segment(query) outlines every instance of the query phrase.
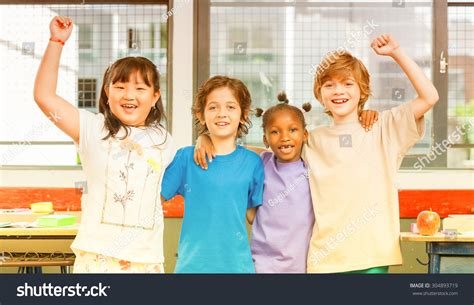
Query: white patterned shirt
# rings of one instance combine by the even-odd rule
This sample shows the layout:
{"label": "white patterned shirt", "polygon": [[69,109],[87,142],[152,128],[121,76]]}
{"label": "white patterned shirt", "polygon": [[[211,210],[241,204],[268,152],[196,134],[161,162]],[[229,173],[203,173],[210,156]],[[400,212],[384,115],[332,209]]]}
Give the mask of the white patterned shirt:
{"label": "white patterned shirt", "polygon": [[74,250],[87,251],[134,262],[147,263],[163,263],[163,214],[160,197],[162,179],[165,170],[174,157],[175,150],[170,134],[162,128],[139,128],[131,127],[127,139],[121,140],[125,134],[123,127],[117,135],[106,140],[101,140],[109,133],[104,126],[104,116],[80,109],[80,141],[76,145],[87,181],[87,193],[82,196],[82,219],[78,234],[71,247]]}

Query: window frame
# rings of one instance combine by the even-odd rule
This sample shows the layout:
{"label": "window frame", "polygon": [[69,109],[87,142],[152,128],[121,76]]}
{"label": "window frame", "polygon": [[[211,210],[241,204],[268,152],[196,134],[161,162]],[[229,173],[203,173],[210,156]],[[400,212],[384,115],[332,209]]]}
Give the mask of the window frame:
{"label": "window frame", "polygon": [[[165,108],[166,118],[166,126],[169,133],[172,133],[172,111],[173,107],[172,80],[172,45],[173,39],[172,34],[173,18],[168,18],[167,21],[168,25],[167,30],[167,97],[167,104]],[[169,11],[170,7],[173,7],[174,0],[142,0],[138,1],[96,0],[83,0],[82,4],[94,5],[106,4],[129,5],[166,5],[166,10]],[[12,165],[6,165],[0,164],[0,169],[5,170],[66,170],[75,169],[80,170],[82,169],[82,165]],[[19,0],[15,1],[7,0],[0,0],[0,5],[60,5],[62,4],[67,5],[80,4],[82,3],[71,3],[70,1],[60,0]],[[74,145],[74,141],[34,141],[28,142],[28,145]],[[15,145],[22,142],[20,141],[0,141],[0,145]]]}
{"label": "window frame", "polygon": [[[444,52],[445,57],[449,60],[448,47],[448,6],[474,6],[474,3],[460,2],[448,2],[448,0],[432,0],[432,79],[434,84],[438,90],[440,98],[439,101],[432,110],[433,120],[433,128],[431,136],[431,141],[432,145],[439,143],[448,138],[448,72],[443,74],[439,73],[441,52]],[[197,31],[198,35],[195,36],[195,45],[199,46],[195,50],[195,57],[199,64],[195,64],[195,85],[194,92],[196,92],[199,85],[209,78],[210,74],[210,16],[211,4],[210,0],[199,0],[196,6],[195,13],[195,19],[200,21],[197,25]],[[323,3],[313,2],[314,3],[302,2],[221,2],[213,3],[212,6],[229,7],[270,7],[305,6],[351,6],[351,2],[332,2],[328,1]],[[472,170],[468,168],[451,168],[447,167],[447,158],[448,150],[426,166],[421,170]],[[400,169],[409,170],[415,170],[415,165],[419,157],[425,157],[427,154],[414,154],[405,156]],[[358,6],[384,6],[388,3],[358,2]],[[453,144],[449,148],[474,148],[474,144]],[[193,138],[196,139],[198,135],[198,131],[194,127],[193,134]]]}

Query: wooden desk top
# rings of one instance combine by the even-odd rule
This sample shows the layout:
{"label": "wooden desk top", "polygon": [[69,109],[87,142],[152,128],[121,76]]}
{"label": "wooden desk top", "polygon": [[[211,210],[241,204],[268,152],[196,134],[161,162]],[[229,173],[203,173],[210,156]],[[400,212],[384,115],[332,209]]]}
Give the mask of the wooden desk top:
{"label": "wooden desk top", "polygon": [[422,235],[409,232],[401,232],[400,235],[400,239],[403,241],[429,242],[474,242],[474,235],[470,234],[461,235],[457,235],[456,237],[451,239],[444,234],[439,232],[432,236],[424,236]]}
{"label": "wooden desk top", "polygon": [[47,236],[51,237],[58,236],[69,236],[73,237],[77,235],[77,233],[79,226],[77,223],[76,225],[70,226],[50,228],[0,228],[0,239],[3,237],[7,237],[16,236],[20,237],[39,236]]}

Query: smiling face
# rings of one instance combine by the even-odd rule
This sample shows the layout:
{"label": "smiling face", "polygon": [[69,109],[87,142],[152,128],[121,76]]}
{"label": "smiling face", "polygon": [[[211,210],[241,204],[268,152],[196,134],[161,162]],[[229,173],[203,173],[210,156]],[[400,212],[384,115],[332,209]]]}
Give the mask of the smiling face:
{"label": "smiling face", "polygon": [[330,78],[323,83],[321,89],[321,103],[326,109],[330,111],[335,121],[335,122],[342,121],[357,120],[358,116],[358,108],[361,97],[361,92],[358,84],[352,75],[346,78]]}
{"label": "smiling face", "polygon": [[274,153],[278,161],[283,162],[294,162],[300,160],[303,143],[306,141],[308,134],[301,121],[293,111],[286,109],[275,111],[264,128],[264,136],[263,140],[266,146],[270,147]]}
{"label": "smiling face", "polygon": [[358,59],[347,52],[341,52],[335,51],[327,54],[323,59],[318,67],[317,74],[314,82],[313,91],[316,98],[325,108],[325,113],[332,117],[335,123],[357,120],[360,113],[364,108],[364,106],[371,94],[370,81],[370,75],[364,64]]}
{"label": "smiling face", "polygon": [[206,125],[211,137],[222,139],[236,138],[239,124],[245,122],[242,116],[242,111],[239,102],[229,88],[225,87],[223,87],[212,90],[206,98],[206,104],[203,115],[201,114],[197,114],[201,123]]}
{"label": "smiling face", "polygon": [[146,84],[142,76],[139,72],[133,72],[130,76],[127,82],[118,81],[105,88],[110,109],[115,116],[124,124],[130,126],[143,126],[148,115],[160,96],[160,91],[155,91],[153,87]]}

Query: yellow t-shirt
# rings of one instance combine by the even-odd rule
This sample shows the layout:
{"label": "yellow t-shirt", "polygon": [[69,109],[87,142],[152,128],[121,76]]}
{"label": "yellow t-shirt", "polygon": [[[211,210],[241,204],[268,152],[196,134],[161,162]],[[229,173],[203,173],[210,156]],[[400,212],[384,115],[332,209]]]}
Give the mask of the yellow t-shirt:
{"label": "yellow t-shirt", "polygon": [[303,157],[309,167],[309,179],[315,217],[315,222],[308,255],[307,268],[308,273],[320,273],[341,272],[365,269],[373,267],[401,264],[402,260],[399,239],[399,216],[398,193],[395,177],[404,156],[408,151],[424,135],[424,118],[416,120],[408,102],[398,107],[382,112],[378,121],[369,132],[365,131],[359,122],[318,127],[310,132],[308,143],[303,149]]}

